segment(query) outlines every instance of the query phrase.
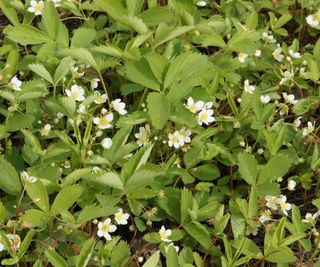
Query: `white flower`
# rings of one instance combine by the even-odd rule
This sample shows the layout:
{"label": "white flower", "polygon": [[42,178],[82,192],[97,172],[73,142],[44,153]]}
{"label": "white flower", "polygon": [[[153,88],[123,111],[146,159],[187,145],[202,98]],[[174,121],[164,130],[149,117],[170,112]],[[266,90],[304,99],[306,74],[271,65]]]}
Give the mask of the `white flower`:
{"label": "white flower", "polygon": [[98,230],[97,235],[100,237],[104,236],[106,240],[110,240],[112,239],[110,234],[109,233],[115,232],[117,228],[116,226],[111,224],[111,220],[112,219],[108,218],[103,222],[99,222],[98,225]]}
{"label": "white flower", "polygon": [[195,4],[199,7],[204,7],[208,4],[204,1],[200,1]]}
{"label": "white flower", "polygon": [[112,127],[111,123],[113,120],[113,114],[111,113],[108,114],[101,117],[95,117],[93,120],[94,124],[98,125],[98,128],[103,129],[113,128]]}
{"label": "white flower", "polygon": [[109,149],[112,145],[112,139],[110,138],[104,138],[101,142],[102,147],[105,149]]}
{"label": "white flower", "polygon": [[64,114],[60,112],[59,111],[56,115],[58,119],[60,119],[64,117]]}
{"label": "white flower", "polygon": [[151,133],[150,128],[151,127],[147,124],[146,123],[145,127],[139,127],[139,133],[135,133],[135,137],[139,140],[137,140],[137,144],[140,146],[142,146],[146,145],[149,140],[149,137]]}
{"label": "white flower", "polygon": [[286,72],[282,73],[283,77],[280,81],[279,85],[280,84],[281,85],[288,81],[292,81],[294,76],[294,75],[293,71],[287,71],[289,70],[285,71]]}
{"label": "white flower", "polygon": [[8,234],[5,236],[9,239],[11,246],[12,250],[16,251],[20,248],[21,242],[21,240],[19,236],[15,234]]}
{"label": "white flower", "polygon": [[276,41],[273,35],[272,34],[268,35],[269,34],[265,32],[262,34],[262,38],[266,40],[267,42],[271,43],[275,43]]}
{"label": "white flower", "polygon": [[318,216],[318,215],[317,211],[316,213],[312,215],[311,213],[307,213],[305,216],[305,219],[302,219],[302,222],[305,223],[315,224],[315,221]]}
{"label": "white flower", "polygon": [[287,211],[291,210],[291,204],[287,203],[286,200],[287,202],[287,198],[286,196],[282,196],[279,198],[277,198],[277,205],[278,203],[283,213],[287,216],[288,216],[288,212]]}
{"label": "white flower", "polygon": [[102,96],[99,92],[95,92],[96,97],[94,101],[94,103],[98,104],[102,104],[106,102],[107,98],[107,95],[106,94],[102,94]]}
{"label": "white flower", "polygon": [[289,180],[288,183],[287,188],[289,191],[293,191],[295,189],[296,183],[294,180]]}
{"label": "white flower", "polygon": [[42,11],[44,6],[44,2],[41,0],[38,2],[34,0],[31,0],[30,3],[30,8],[29,6],[28,10],[30,13],[34,13],[37,17],[37,15],[41,15],[42,13]]}
{"label": "white flower", "polygon": [[266,202],[267,200],[266,206],[271,209],[273,210],[277,210],[278,209],[277,202],[277,197],[268,195],[266,195],[265,198]]}
{"label": "white flower", "polygon": [[203,108],[204,104],[204,102],[202,101],[198,101],[195,103],[193,98],[191,97],[189,97],[187,101],[187,105],[184,105],[193,113],[195,113],[199,111]]}
{"label": "white flower", "polygon": [[84,74],[84,72],[78,72],[79,67],[71,67],[71,71],[74,78],[76,79],[82,77]]}
{"label": "white flower", "polygon": [[300,58],[301,56],[302,55],[298,52],[294,52],[292,49],[288,49],[290,50],[288,51],[290,56],[293,58]]}
{"label": "white flower", "polygon": [[293,123],[293,128],[294,126],[295,130],[298,130],[299,126],[300,128],[301,122],[301,118],[303,117],[300,116],[296,118]]}
{"label": "white flower", "polygon": [[61,3],[61,0],[50,0],[54,3],[55,7],[59,7]]}
{"label": "white flower", "polygon": [[177,253],[179,252],[179,247],[174,245],[174,244],[172,241],[169,245],[165,246],[165,250],[167,254],[169,247],[172,247],[170,246],[174,247]]}
{"label": "white flower", "polygon": [[96,89],[98,86],[98,84],[100,80],[101,79],[95,78],[91,81],[91,85],[92,89]]}
{"label": "white flower", "polygon": [[175,146],[173,147],[177,148],[182,147],[184,144],[184,138],[186,138],[182,135],[181,135],[179,131],[175,131],[172,135],[171,132],[168,136],[169,141],[168,142],[169,147]]}
{"label": "white flower", "polygon": [[73,86],[72,84],[71,90],[67,89],[66,88],[66,92],[67,96],[71,98],[76,101],[83,101],[85,99],[84,94],[84,89],[80,86],[74,84]]}
{"label": "white flower", "polygon": [[209,125],[209,123],[211,123],[215,121],[215,119],[212,115],[214,114],[214,111],[211,109],[207,109],[203,108],[199,113],[197,117],[198,124],[200,125],[204,124]]}
{"label": "white flower", "polygon": [[269,210],[264,210],[261,214],[261,216],[259,218],[260,223],[263,223],[267,221],[271,220],[271,211]]}
{"label": "white flower", "polygon": [[18,79],[16,75],[11,79],[10,83],[10,87],[11,86],[13,90],[17,91],[21,91],[22,90],[21,88],[22,82]]}
{"label": "white flower", "polygon": [[0,242],[0,252],[1,252],[5,249],[4,244]]}
{"label": "white flower", "polygon": [[312,27],[316,27],[319,26],[320,22],[320,8],[316,13],[308,16],[306,18],[307,23]]}
{"label": "white flower", "polygon": [[254,86],[249,84],[249,80],[245,80],[244,83],[244,91],[247,93],[253,94],[253,93],[255,89],[255,88]]}
{"label": "white flower", "polygon": [[271,99],[269,95],[262,95],[261,94],[260,99],[263,104],[265,104],[269,103]]}
{"label": "white flower", "polygon": [[246,62],[245,61],[248,56],[249,55],[241,52],[238,54],[238,60],[242,63]]}
{"label": "white flower", "polygon": [[304,137],[312,133],[313,133],[315,124],[315,122],[312,124],[309,120],[307,123],[307,128],[306,126],[303,130],[303,135]]}
{"label": "white flower", "polygon": [[172,233],[173,232],[169,229],[166,230],[164,226],[163,225],[159,231],[160,237],[162,241],[167,242],[173,242],[169,239],[168,238]]}
{"label": "white flower", "polygon": [[298,101],[299,100],[295,100],[295,96],[293,94],[287,95],[287,93],[282,93],[282,95],[286,103],[295,105]]}
{"label": "white flower", "polygon": [[82,104],[80,104],[78,110],[76,111],[80,114],[82,114],[86,112],[86,109],[84,105]]}
{"label": "white flower", "polygon": [[309,77],[307,72],[305,71],[305,67],[301,67],[299,70],[299,76],[305,79],[307,79]]}
{"label": "white flower", "polygon": [[33,176],[30,176],[26,171],[22,171],[20,174],[20,176],[21,180],[25,182],[26,183],[35,183],[37,180],[37,178]]}
{"label": "white flower", "polygon": [[117,99],[111,102],[113,109],[117,111],[120,115],[124,115],[128,112],[125,109],[125,103],[120,101],[122,100],[121,99]]}
{"label": "white flower", "polygon": [[50,124],[46,124],[43,128],[42,130],[41,128],[41,135],[43,136],[47,136],[51,130],[52,126]]}
{"label": "white flower", "polygon": [[284,55],[282,53],[282,49],[283,48],[279,47],[278,48],[274,50],[272,54],[275,59],[279,62],[283,62],[282,61],[284,57]]}
{"label": "white flower", "polygon": [[282,103],[278,104],[278,107],[280,107],[279,112],[281,116],[283,116],[287,114],[288,114],[289,110],[289,107],[285,104]]}
{"label": "white flower", "polygon": [[256,50],[254,54],[256,57],[260,57],[261,55],[261,50]]}
{"label": "white flower", "polygon": [[191,141],[191,137],[190,139],[191,132],[190,130],[186,130],[184,126],[183,129],[182,127],[179,131],[180,134],[183,138],[184,143],[190,143]]}
{"label": "white flower", "polygon": [[123,213],[123,210],[120,208],[116,214],[115,212],[115,222],[116,220],[117,224],[121,225],[125,225],[128,224],[128,221],[127,221],[129,217],[129,214],[127,213]]}

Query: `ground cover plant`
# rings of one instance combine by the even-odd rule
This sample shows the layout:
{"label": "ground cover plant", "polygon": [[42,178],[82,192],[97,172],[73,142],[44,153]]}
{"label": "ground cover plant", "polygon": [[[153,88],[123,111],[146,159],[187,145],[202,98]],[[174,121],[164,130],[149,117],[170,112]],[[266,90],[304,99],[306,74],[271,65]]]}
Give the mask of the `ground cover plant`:
{"label": "ground cover plant", "polygon": [[238,266],[319,266],[320,238],[319,232],[320,202],[319,190],[320,160],[319,152],[320,104],[320,0],[230,0],[226,1],[160,0],[26,0],[0,0],[1,47],[0,45],[0,248],[1,266],[112,266],[175,267]]}

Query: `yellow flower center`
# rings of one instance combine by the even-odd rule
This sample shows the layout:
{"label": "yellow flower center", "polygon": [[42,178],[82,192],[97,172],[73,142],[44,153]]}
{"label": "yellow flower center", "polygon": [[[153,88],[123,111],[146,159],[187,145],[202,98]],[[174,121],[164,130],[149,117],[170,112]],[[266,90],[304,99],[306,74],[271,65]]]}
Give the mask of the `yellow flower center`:
{"label": "yellow flower center", "polygon": [[103,117],[99,119],[99,125],[108,125],[109,122]]}
{"label": "yellow flower center", "polygon": [[78,92],[73,92],[71,93],[71,97],[74,101],[75,100],[78,98]]}
{"label": "yellow flower center", "polygon": [[116,216],[115,216],[117,221],[119,221],[123,220],[123,214],[116,214]]}
{"label": "yellow flower center", "polygon": [[35,11],[41,11],[42,10],[42,6],[38,4],[34,7]]}
{"label": "yellow flower center", "polygon": [[173,136],[173,138],[172,139],[174,143],[178,142],[179,140],[178,136]]}
{"label": "yellow flower center", "polygon": [[161,239],[166,239],[167,237],[167,236],[166,232],[162,232],[161,234],[160,232]]}
{"label": "yellow flower center", "polygon": [[109,232],[109,225],[105,224],[103,224],[103,226],[101,228],[102,231],[105,232]]}
{"label": "yellow flower center", "polygon": [[208,115],[206,113],[202,113],[200,116],[200,120],[205,121],[209,120],[208,119]]}

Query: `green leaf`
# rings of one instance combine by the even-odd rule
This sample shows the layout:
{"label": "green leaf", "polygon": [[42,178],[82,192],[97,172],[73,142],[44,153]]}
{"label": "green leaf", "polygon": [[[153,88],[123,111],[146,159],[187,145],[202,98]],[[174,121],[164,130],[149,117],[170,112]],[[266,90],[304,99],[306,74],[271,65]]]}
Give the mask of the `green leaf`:
{"label": "green leaf", "polygon": [[29,230],[27,234],[22,242],[17,256],[20,260],[27,251],[30,245],[34,234],[34,230]]}
{"label": "green leaf", "polygon": [[189,210],[191,210],[193,205],[194,200],[192,194],[188,189],[184,188],[181,192],[181,222],[179,223],[183,224],[189,216]]}
{"label": "green leaf", "polygon": [[49,212],[49,200],[47,191],[45,187],[42,182],[38,179],[35,183],[28,183],[26,186],[26,190],[29,196],[36,205],[42,210],[47,213]]}
{"label": "green leaf", "polygon": [[147,98],[148,108],[148,112],[151,118],[152,123],[155,128],[158,129],[162,129],[162,128],[170,117],[171,109],[171,105],[170,101],[167,97],[167,96],[161,93],[149,93],[148,97]]}
{"label": "green leaf", "polygon": [[192,52],[188,52],[180,55],[173,60],[167,72],[164,83],[164,89],[168,88],[171,84],[177,81],[182,81],[188,78],[194,74],[195,73],[201,71],[201,69],[205,67],[207,63],[207,57],[203,55],[196,53]]}
{"label": "green leaf", "polygon": [[174,247],[169,245],[167,246],[166,261],[166,265],[169,266],[179,266],[178,255]]}
{"label": "green leaf", "polygon": [[80,179],[85,177],[91,173],[92,169],[90,168],[84,168],[82,169],[77,169],[72,172],[65,177],[63,182],[61,186],[64,187],[68,185],[70,185],[76,182]]}
{"label": "green leaf", "polygon": [[138,61],[130,61],[126,62],[125,67],[125,72],[127,76],[128,79],[136,83],[155,90],[160,92],[160,86],[158,81],[156,77],[153,73],[146,59],[143,58]]}
{"label": "green leaf", "polygon": [[80,254],[77,259],[76,267],[86,267],[88,264],[92,254],[94,246],[95,246],[95,240],[93,239],[88,239],[83,245]]}
{"label": "green leaf", "polygon": [[261,170],[258,179],[258,184],[260,185],[267,182],[271,183],[277,179],[279,177],[281,177],[285,175],[288,171],[291,165],[291,161],[287,156],[283,155],[275,155]]}
{"label": "green leaf", "polygon": [[3,31],[4,34],[8,35],[8,38],[15,42],[19,43],[22,45],[39,44],[52,41],[51,40],[47,35],[46,35],[36,28],[29,25],[21,24],[20,24],[16,26],[10,26],[6,27]]}
{"label": "green leaf", "polygon": [[47,1],[44,3],[44,7],[42,13],[42,21],[44,25],[46,31],[50,38],[55,40],[57,37],[59,29],[60,23],[60,18],[56,9],[53,2],[51,1]]}
{"label": "green leaf", "polygon": [[45,254],[49,262],[55,267],[68,267],[68,265],[62,257],[55,251],[51,248],[45,250]]}
{"label": "green leaf", "polygon": [[291,20],[292,16],[289,14],[285,14],[283,15],[278,19],[277,19],[273,28],[276,29],[280,28],[285,24]]}
{"label": "green leaf", "polygon": [[199,166],[192,169],[191,171],[192,175],[193,175],[199,179],[205,181],[211,181],[216,179],[220,176],[220,172],[218,168],[214,165],[210,164],[205,164],[200,166]]}
{"label": "green leaf", "polygon": [[95,0],[94,3],[99,9],[101,9],[106,12],[113,18],[116,20],[120,21],[124,19],[124,18],[127,13],[123,6],[122,5],[118,0]]}
{"label": "green leaf", "polygon": [[160,251],[156,251],[144,264],[142,267],[156,267],[160,265],[158,265],[160,258]]}
{"label": "green leaf", "polygon": [[10,131],[17,131],[30,126],[33,122],[35,118],[33,115],[25,114],[23,114],[19,112],[14,112],[16,113],[12,114],[11,115],[7,120],[7,130]]}
{"label": "green leaf", "polygon": [[154,178],[159,176],[163,174],[163,172],[160,168],[153,166],[146,165],[136,171],[127,181],[125,185],[125,190],[126,194],[129,194],[136,191],[137,190],[147,186],[151,184],[154,180]]}
{"label": "green leaf", "polygon": [[183,227],[190,236],[191,236],[197,241],[206,249],[208,249],[211,245],[211,240],[210,236],[208,232],[200,223],[196,222],[193,224],[190,223],[183,226]]}
{"label": "green leaf", "polygon": [[76,29],[73,36],[71,40],[71,47],[86,47],[94,41],[96,37],[96,31],[92,29],[86,28],[79,28],[77,29]]}
{"label": "green leaf", "polygon": [[154,47],[156,47],[177,37],[193,29],[193,26],[185,26],[179,27],[175,26],[175,27],[168,26],[168,25],[164,23],[160,23],[156,31],[154,41]]}
{"label": "green leaf", "polygon": [[35,63],[33,64],[28,65],[29,69],[33,71],[33,72],[37,74],[41,77],[48,81],[48,82],[52,84],[54,83],[52,78],[50,74],[46,68],[43,65]]}
{"label": "green leaf", "polygon": [[238,155],[238,159],[239,171],[242,177],[248,184],[253,185],[255,184],[257,175],[258,174],[257,163],[253,156],[245,152],[242,153]]}
{"label": "green leaf", "polygon": [[62,189],[55,198],[55,199],[51,207],[51,212],[55,215],[56,215],[62,210],[69,209],[78,199],[81,195],[83,191],[83,190],[82,186],[78,185],[70,185],[72,186],[67,186]]}
{"label": "green leaf", "polygon": [[102,185],[114,188],[121,190],[124,190],[124,186],[120,178],[117,173],[112,172],[108,172],[99,176],[94,179],[95,181],[96,182]]}
{"label": "green leaf", "polygon": [[75,59],[81,62],[89,65],[97,70],[98,70],[98,66],[92,54],[88,49],[84,48],[73,48],[69,49],[65,49],[61,52],[64,54],[70,56]]}
{"label": "green leaf", "polygon": [[0,159],[0,166],[1,174],[0,185],[0,189],[8,193],[13,195],[17,195],[20,194],[22,187],[20,181],[20,179],[16,171],[12,165],[7,161],[4,159]]}
{"label": "green leaf", "polygon": [[0,9],[13,25],[17,25],[20,24],[19,19],[16,12],[14,8],[13,8],[5,1],[0,1]]}
{"label": "green leaf", "polygon": [[55,71],[53,79],[54,80],[54,84],[57,85],[62,78],[65,77],[70,70],[70,67],[72,63],[72,58],[70,57],[64,57],[60,62]]}
{"label": "green leaf", "polygon": [[318,81],[320,77],[320,73],[318,65],[316,61],[312,60],[311,59],[310,66],[310,71],[308,73],[309,78],[314,82],[317,82]]}

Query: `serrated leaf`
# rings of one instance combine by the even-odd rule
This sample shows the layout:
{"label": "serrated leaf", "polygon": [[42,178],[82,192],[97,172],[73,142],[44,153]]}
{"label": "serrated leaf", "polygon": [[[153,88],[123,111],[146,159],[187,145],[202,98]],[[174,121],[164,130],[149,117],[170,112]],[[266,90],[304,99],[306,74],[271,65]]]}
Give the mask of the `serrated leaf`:
{"label": "serrated leaf", "polygon": [[36,205],[42,210],[47,213],[49,212],[49,200],[47,191],[45,187],[41,181],[39,180],[38,180],[34,183],[28,183],[26,186],[26,190],[29,196]]}
{"label": "serrated leaf", "polygon": [[46,35],[42,32],[36,28],[29,25],[24,24],[20,24],[16,26],[10,26],[6,27],[3,31],[4,34],[8,35],[8,38],[15,42],[22,44],[20,45],[39,44],[49,42],[52,40]]}
{"label": "serrated leaf", "polygon": [[0,159],[0,166],[1,174],[0,185],[0,189],[10,194],[14,195],[18,195],[21,191],[22,188],[19,177],[16,171],[12,165],[7,161],[4,159]]}
{"label": "serrated leaf", "polygon": [[81,195],[83,191],[83,188],[79,185],[70,185],[72,186],[67,186],[62,189],[55,198],[55,199],[51,207],[51,211],[54,215],[58,214],[61,210],[69,209],[78,199]]}
{"label": "serrated leaf", "polygon": [[258,172],[257,167],[257,163],[253,156],[245,152],[244,152],[238,155],[239,168],[239,171],[242,177],[245,181],[251,185],[254,185],[255,183]]}
{"label": "serrated leaf", "polygon": [[96,31],[92,29],[88,28],[79,28],[74,31],[74,34],[71,40],[71,47],[86,47],[94,41],[96,37]]}
{"label": "serrated leaf", "polygon": [[162,128],[170,117],[171,113],[171,105],[170,101],[167,97],[167,96],[161,93],[149,93],[148,97],[147,98],[148,108],[148,112],[150,116],[153,126],[157,129],[162,129]]}
{"label": "serrated leaf", "polygon": [[46,30],[46,31],[50,37],[51,38],[55,40],[57,36],[59,29],[60,23],[60,17],[59,17],[56,9],[53,2],[51,1],[47,1],[44,3],[44,7],[42,13],[42,21]]}
{"label": "serrated leaf", "polygon": [[48,82],[52,84],[54,83],[50,73],[48,71],[43,65],[36,63],[28,65],[29,69],[33,71],[33,72],[37,74],[41,77],[48,81]]}
{"label": "serrated leaf", "polygon": [[57,252],[50,248],[46,250],[45,249],[45,254],[49,262],[55,267],[68,267],[67,263],[65,261]]}
{"label": "serrated leaf", "polygon": [[80,254],[77,259],[76,266],[77,267],[86,267],[88,264],[92,254],[93,249],[95,244],[95,240],[93,239],[88,239],[83,245]]}

